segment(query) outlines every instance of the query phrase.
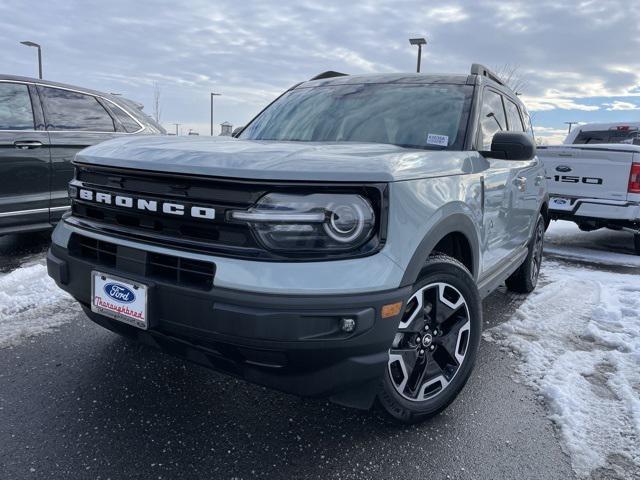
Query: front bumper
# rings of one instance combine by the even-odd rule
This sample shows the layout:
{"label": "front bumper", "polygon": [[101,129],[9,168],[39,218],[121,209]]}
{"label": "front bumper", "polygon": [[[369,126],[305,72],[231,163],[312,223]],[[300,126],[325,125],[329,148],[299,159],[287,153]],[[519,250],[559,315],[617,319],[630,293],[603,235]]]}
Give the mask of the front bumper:
{"label": "front bumper", "polygon": [[[79,301],[91,319],[104,327],[170,353],[249,381],[301,396],[328,397],[338,403],[368,409],[374,398],[376,385],[387,364],[387,353],[397,329],[399,316],[382,319],[380,313],[383,306],[405,300],[410,295],[410,287],[379,292],[343,295],[279,295],[247,292],[216,287],[204,290],[148,277],[143,265],[149,252],[128,247],[117,247],[117,261],[110,267],[82,258],[66,246],[56,243],[54,234],[54,241],[47,257],[48,272],[58,285]],[[140,330],[91,312],[91,270],[127,278],[149,285],[149,330]],[[356,320],[356,329],[348,334],[340,329],[344,317]]]}

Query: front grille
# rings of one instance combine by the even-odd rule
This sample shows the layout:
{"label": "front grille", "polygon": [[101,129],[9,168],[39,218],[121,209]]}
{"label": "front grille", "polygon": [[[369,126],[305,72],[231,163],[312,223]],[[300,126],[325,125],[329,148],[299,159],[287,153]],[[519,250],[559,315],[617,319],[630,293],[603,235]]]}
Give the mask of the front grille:
{"label": "front grille", "polygon": [[[386,221],[379,213],[387,210],[382,206],[385,201],[385,186],[381,184],[357,185],[344,183],[336,184],[322,184],[283,182],[259,182],[151,172],[81,164],[76,164],[76,173],[72,185],[111,195],[127,196],[160,203],[173,202],[185,206],[185,211],[192,206],[215,209],[215,219],[195,218],[189,215],[178,216],[117,206],[74,198],[72,202],[72,215],[66,218],[67,222],[84,229],[90,229],[108,235],[187,250],[241,258],[284,261],[297,259],[294,255],[283,256],[268,250],[262,245],[247,224],[227,221],[227,213],[232,210],[244,210],[253,206],[261,197],[270,192],[301,194],[317,191],[343,193],[348,192],[362,194],[372,202],[379,222],[386,228]],[[344,256],[357,256],[360,252],[350,252]],[[303,256],[305,260],[315,260],[308,256]],[[327,259],[322,254],[317,259]]]}
{"label": "front grille", "polygon": [[215,270],[214,264],[208,262],[138,250],[85,236],[73,233],[69,242],[69,251],[71,256],[87,261],[97,266],[112,268],[118,268],[118,272],[139,274],[149,279],[191,288],[207,291],[212,289]]}

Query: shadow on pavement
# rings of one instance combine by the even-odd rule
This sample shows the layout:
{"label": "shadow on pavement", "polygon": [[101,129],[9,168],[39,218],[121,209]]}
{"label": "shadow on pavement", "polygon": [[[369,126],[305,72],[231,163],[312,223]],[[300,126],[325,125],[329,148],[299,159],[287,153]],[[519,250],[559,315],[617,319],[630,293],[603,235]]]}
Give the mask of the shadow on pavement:
{"label": "shadow on pavement", "polygon": [[19,234],[13,234],[4,236],[0,236],[0,272],[8,272],[18,267],[25,262],[40,256],[45,253],[50,244],[51,231],[35,232]]}

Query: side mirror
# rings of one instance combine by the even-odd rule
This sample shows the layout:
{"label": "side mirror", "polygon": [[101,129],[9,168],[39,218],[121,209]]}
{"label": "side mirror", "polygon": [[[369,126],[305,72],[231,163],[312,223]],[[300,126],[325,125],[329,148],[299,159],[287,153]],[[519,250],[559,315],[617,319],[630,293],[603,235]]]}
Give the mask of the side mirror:
{"label": "side mirror", "polygon": [[234,138],[237,138],[242,132],[244,128],[244,126],[239,126],[234,129],[231,136]]}
{"label": "side mirror", "polygon": [[527,161],[533,159],[536,153],[536,147],[532,139],[527,135],[523,133],[513,132],[500,132],[495,134],[492,141],[491,150],[487,152],[482,152],[486,157],[494,158],[517,161]]}

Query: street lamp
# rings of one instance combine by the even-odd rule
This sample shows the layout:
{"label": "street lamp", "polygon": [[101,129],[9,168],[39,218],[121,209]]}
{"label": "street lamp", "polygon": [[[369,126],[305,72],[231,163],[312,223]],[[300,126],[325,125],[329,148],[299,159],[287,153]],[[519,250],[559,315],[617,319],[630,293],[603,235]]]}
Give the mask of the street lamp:
{"label": "street lamp", "polygon": [[420,73],[421,61],[421,54],[422,46],[427,44],[427,42],[425,38],[412,38],[414,39],[409,39],[411,45],[417,45],[418,47],[417,68],[417,73]]}
{"label": "street lamp", "polygon": [[31,47],[36,47],[38,50],[38,60],[39,74],[39,78],[41,79],[43,78],[42,73],[42,65],[41,50],[41,46],[38,44],[34,42],[28,41],[22,41],[20,43],[26,46]]}
{"label": "street lamp", "polygon": [[213,118],[214,120],[213,111],[213,104],[214,96],[221,96],[221,94],[211,92],[210,103],[210,135],[213,136],[213,124],[214,126]]}
{"label": "street lamp", "polygon": [[564,123],[569,125],[568,129],[568,133],[571,133],[572,127],[572,125],[580,123],[578,122],[564,122]]}

